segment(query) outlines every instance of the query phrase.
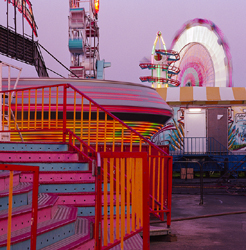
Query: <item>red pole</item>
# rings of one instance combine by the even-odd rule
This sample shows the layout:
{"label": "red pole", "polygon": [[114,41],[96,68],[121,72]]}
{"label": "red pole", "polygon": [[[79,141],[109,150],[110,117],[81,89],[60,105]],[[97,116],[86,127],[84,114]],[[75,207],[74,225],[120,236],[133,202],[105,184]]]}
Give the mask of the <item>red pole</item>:
{"label": "red pole", "polygon": [[36,246],[37,228],[37,224],[38,202],[38,196],[39,178],[39,167],[33,167],[33,172],[34,170],[33,177],[33,185],[32,202],[32,210],[31,227],[31,250],[36,250]]}
{"label": "red pole", "polygon": [[142,153],[143,155],[142,159],[143,161],[143,203],[143,250],[149,250],[150,248],[150,242],[149,237],[150,239],[149,230],[150,225],[149,220],[149,178],[148,157],[147,153]]}
{"label": "red pole", "polygon": [[96,250],[100,250],[102,246],[102,173],[101,162],[100,153],[97,153],[97,157],[96,174],[96,215],[95,234],[96,237],[95,242],[95,248]]}
{"label": "red pole", "polygon": [[167,212],[167,227],[169,228],[171,224],[171,208],[172,192],[172,167],[173,157],[171,156],[168,160],[168,189],[168,211],[170,212]]}
{"label": "red pole", "polygon": [[66,114],[67,98],[67,85],[64,85],[63,96],[63,141],[65,144],[66,140]]}

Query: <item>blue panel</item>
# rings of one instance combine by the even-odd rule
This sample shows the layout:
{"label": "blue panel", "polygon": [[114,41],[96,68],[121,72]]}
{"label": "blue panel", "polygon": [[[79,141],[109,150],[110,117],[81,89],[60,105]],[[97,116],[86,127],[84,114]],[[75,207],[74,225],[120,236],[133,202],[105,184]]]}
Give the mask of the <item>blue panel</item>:
{"label": "blue panel", "polygon": [[[22,206],[23,205],[27,205],[28,203],[28,193],[25,193],[21,194],[13,195],[13,208],[16,207]],[[8,209],[8,196],[0,198],[0,211],[3,210]]]}
{"label": "blue panel", "polygon": [[[38,166],[40,167],[39,171],[87,171],[89,170],[89,166],[88,163],[17,163],[20,165]],[[9,163],[7,164],[11,164],[12,163]],[[17,164],[15,163],[14,163],[13,164]]]}
{"label": "blue panel", "polygon": [[71,53],[77,53],[82,54],[83,52],[83,44],[82,39],[77,39],[71,40],[70,38],[69,43],[69,49]]}
{"label": "blue panel", "polygon": [[39,189],[39,193],[67,193],[74,192],[72,193],[81,192],[94,192],[95,190],[95,183],[88,183],[84,184],[54,184],[40,185]]}
{"label": "blue panel", "polygon": [[[37,238],[37,250],[45,247],[57,242],[73,235],[74,235],[75,231],[75,222],[63,226],[56,229],[40,235]],[[21,249],[20,247],[18,250]]]}
{"label": "blue panel", "polygon": [[1,143],[0,146],[0,151],[68,151],[68,145],[66,144],[27,144],[9,143]]}
{"label": "blue panel", "polygon": [[[89,216],[95,216],[95,207],[78,207],[78,211],[77,215],[82,217]],[[110,208],[108,205],[108,215],[110,215]],[[116,214],[116,206],[114,206],[114,214]],[[104,207],[102,207],[102,215],[104,215]],[[120,212],[121,215],[121,206],[119,206]],[[125,207],[125,212],[127,212],[127,207]],[[130,207],[130,214],[131,212],[131,205]]]}

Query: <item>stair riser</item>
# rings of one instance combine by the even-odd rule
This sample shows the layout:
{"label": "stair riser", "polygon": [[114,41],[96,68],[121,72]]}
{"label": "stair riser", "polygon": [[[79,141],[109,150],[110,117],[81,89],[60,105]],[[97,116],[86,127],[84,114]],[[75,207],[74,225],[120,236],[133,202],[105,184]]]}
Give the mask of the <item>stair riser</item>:
{"label": "stair riser", "polygon": [[88,192],[94,192],[95,190],[95,184],[93,183],[88,183],[86,184],[50,184],[40,185],[39,190],[40,193],[65,193]]}
{"label": "stair riser", "polygon": [[[65,204],[74,205],[80,205],[95,204],[95,194],[91,194],[93,195],[60,195],[58,200],[57,203],[58,204],[67,205]],[[113,199],[114,204],[116,201],[116,197],[114,194]],[[107,200],[109,205],[110,201],[110,195],[108,195],[108,199]],[[104,198],[102,195],[102,203],[104,203]],[[120,196],[119,198],[119,202],[121,202]]]}
{"label": "stair riser", "polygon": [[[28,193],[21,193],[23,194],[19,194],[13,195],[13,204],[12,202],[13,206],[11,207],[15,208],[13,207],[18,207],[23,205],[27,205],[29,200],[28,199]],[[0,211],[3,210],[8,209],[8,206],[9,200],[8,196],[4,196],[6,197],[1,197],[0,200]]]}
{"label": "stair riser", "polygon": [[68,145],[62,144],[27,144],[9,143],[1,143],[0,146],[0,151],[57,151],[67,151],[68,149]]}
{"label": "stair riser", "polygon": [[[81,172],[77,173],[63,173],[61,172],[57,173],[50,172],[52,173],[44,173],[40,172],[39,175],[39,180],[40,184],[43,182],[57,182],[55,183],[64,182],[70,182],[72,183],[80,181],[90,181],[95,182],[95,178],[94,176],[93,178],[91,173],[85,173]],[[32,182],[33,180],[33,174],[29,173],[22,173],[20,176],[20,181],[23,182]]]}
{"label": "stair riser", "polygon": [[38,162],[33,163],[29,162],[24,162],[26,163],[17,163],[20,165],[35,166],[39,166],[40,173],[42,171],[57,171],[61,172],[66,171],[88,171],[89,169],[88,163],[70,163],[63,162],[61,163],[36,163]]}
{"label": "stair riser", "polygon": [[[89,206],[91,207],[78,207],[78,210],[77,215],[82,217],[95,216],[95,207],[93,206]],[[110,215],[110,208],[109,206],[107,207],[108,215]],[[116,206],[114,206],[114,215],[116,215]],[[102,215],[104,215],[104,207],[102,207]],[[127,207],[125,207],[125,214],[127,211]],[[121,215],[121,206],[119,206],[120,212]],[[131,205],[130,207],[130,213],[131,211]]]}
{"label": "stair riser", "polygon": [[56,162],[66,161],[64,162],[78,161],[78,155],[75,153],[36,153],[30,152],[26,153],[12,152],[14,153],[4,152],[0,152],[0,159],[4,162],[6,163],[11,162],[51,162],[58,161]]}
{"label": "stair riser", "polygon": [[[9,176],[7,177],[1,178],[0,181],[0,191],[4,190],[9,188]],[[19,180],[19,175],[14,175],[13,178],[13,186],[15,186],[19,184],[20,178]]]}
{"label": "stair riser", "polygon": [[[26,213],[15,216],[13,216],[11,222],[11,230],[12,232],[25,227],[31,226],[31,212]],[[53,208],[52,207],[48,207],[38,211],[38,223],[45,221],[46,221],[52,218],[52,212]],[[8,221],[8,217],[4,219],[0,220],[0,235],[8,234],[7,233]]]}

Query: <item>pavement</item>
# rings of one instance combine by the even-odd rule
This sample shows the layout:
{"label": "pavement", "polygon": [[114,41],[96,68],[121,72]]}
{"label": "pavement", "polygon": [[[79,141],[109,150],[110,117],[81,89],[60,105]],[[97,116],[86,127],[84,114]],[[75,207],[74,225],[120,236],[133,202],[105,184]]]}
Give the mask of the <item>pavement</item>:
{"label": "pavement", "polygon": [[[224,194],[204,194],[204,204],[199,206],[200,198],[199,194],[173,194],[172,199],[172,215],[171,234],[175,234],[177,237],[177,241],[168,242],[166,236],[151,237],[150,248],[152,250],[160,250],[164,249],[173,250],[204,250],[235,250],[246,249],[246,196],[234,193],[234,195],[226,193]],[[243,212],[245,213],[235,214],[235,212]],[[161,226],[164,224],[154,224],[157,226]],[[227,214],[222,216],[223,212]]]}

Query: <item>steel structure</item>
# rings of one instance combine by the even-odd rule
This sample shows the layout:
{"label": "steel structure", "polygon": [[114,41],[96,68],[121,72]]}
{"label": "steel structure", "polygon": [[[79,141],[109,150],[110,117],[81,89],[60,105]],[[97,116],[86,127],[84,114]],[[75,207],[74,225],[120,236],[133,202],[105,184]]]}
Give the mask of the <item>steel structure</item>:
{"label": "steel structure", "polygon": [[[158,31],[157,34],[152,50],[151,59],[149,62],[142,62],[138,65],[143,69],[150,69],[151,71],[151,76],[140,77],[141,82],[151,82],[153,87],[158,87],[158,88],[162,86],[163,83],[166,88],[168,84],[174,86],[179,86],[180,82],[176,80],[171,78],[173,75],[177,75],[180,71],[178,67],[173,66],[172,64],[180,59],[179,54],[178,52],[171,50],[167,50],[162,35],[160,31]],[[156,47],[158,40],[159,42],[159,49],[156,48]],[[161,46],[162,44],[163,48],[162,50]]]}
{"label": "steel structure", "polygon": [[[99,1],[93,0],[88,1],[78,0],[70,0],[69,30],[69,50],[71,54],[71,64],[70,69],[72,73],[68,76],[75,77],[75,75],[80,78],[95,78],[102,79],[104,78],[103,73],[103,68],[110,66],[110,63],[105,63],[104,60],[100,62],[99,51],[99,32],[98,21]],[[86,10],[85,3],[89,3],[89,10]]]}
{"label": "steel structure", "polygon": [[[34,36],[37,36],[37,26],[34,17],[31,4],[29,0],[17,1],[9,0],[5,3],[7,3],[6,9],[7,23],[7,27],[1,26],[0,24],[0,53],[4,55],[12,58],[16,60],[24,62],[31,65],[35,66],[38,76],[43,77],[48,77],[48,75],[44,60],[40,51],[38,43],[34,41]],[[9,23],[9,3],[12,3],[14,8],[14,27],[11,27]],[[22,15],[22,34],[17,33],[17,9]],[[24,29],[24,18],[30,24],[32,31],[31,37],[27,36]]]}

